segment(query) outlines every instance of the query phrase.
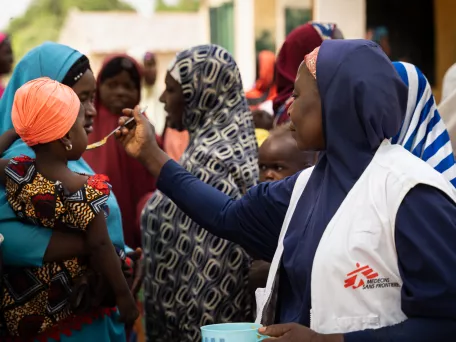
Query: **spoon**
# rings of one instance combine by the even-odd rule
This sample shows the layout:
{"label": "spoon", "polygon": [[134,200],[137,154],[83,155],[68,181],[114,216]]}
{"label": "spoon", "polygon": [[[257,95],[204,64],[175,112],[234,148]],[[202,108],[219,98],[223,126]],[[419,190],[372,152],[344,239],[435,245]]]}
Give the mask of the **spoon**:
{"label": "spoon", "polygon": [[[110,136],[111,136],[118,130],[122,127],[132,128],[135,124],[134,119],[135,121],[134,117],[132,117],[126,121],[123,126],[119,126],[101,140],[97,142],[91,144],[87,146],[86,150],[90,150],[103,146],[107,141]],[[141,116],[142,115],[146,112],[147,106],[140,111]],[[132,124],[129,126],[127,125]]]}

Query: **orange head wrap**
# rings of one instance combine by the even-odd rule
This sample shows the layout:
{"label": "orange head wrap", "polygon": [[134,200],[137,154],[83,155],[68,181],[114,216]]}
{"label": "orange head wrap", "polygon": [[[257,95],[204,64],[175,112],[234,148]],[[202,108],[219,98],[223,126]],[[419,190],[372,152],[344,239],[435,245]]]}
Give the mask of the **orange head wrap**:
{"label": "orange head wrap", "polygon": [[12,123],[17,133],[28,146],[33,146],[39,144],[43,144],[63,138],[70,130],[76,121],[80,107],[80,100],[73,90],[69,87],[51,79],[43,77],[30,81],[18,89],[15,94],[12,112]]}

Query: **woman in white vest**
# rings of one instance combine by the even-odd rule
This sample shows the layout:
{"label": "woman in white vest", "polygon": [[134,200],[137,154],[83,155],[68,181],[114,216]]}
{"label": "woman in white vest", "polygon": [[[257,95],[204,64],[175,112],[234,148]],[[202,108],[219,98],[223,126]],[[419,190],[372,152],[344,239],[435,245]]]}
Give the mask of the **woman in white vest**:
{"label": "woman in white vest", "polygon": [[[388,139],[399,133],[407,108],[407,88],[388,59],[375,43],[363,40],[327,40],[320,48],[309,55],[299,69],[294,92],[295,100],[289,110],[295,136],[299,149],[322,151],[315,168],[277,182],[263,183],[253,188],[241,199],[236,201],[197,179],[173,161],[156,146],[153,127],[135,111],[136,130],[122,129],[120,140],[130,155],[139,159],[158,180],[158,187],[195,221],[213,234],[240,244],[253,253],[272,263],[267,287],[258,292],[259,319],[268,326],[259,332],[284,342],[429,341],[454,341],[456,334],[456,196],[453,186],[433,168],[400,146],[390,144]],[[268,311],[269,303],[277,297],[277,314]],[[133,110],[125,110],[125,114],[132,115]]]}

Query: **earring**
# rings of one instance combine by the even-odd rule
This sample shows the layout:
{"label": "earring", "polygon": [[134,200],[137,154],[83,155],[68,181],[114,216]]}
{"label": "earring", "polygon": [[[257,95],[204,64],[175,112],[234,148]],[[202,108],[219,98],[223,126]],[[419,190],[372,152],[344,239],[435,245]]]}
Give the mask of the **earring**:
{"label": "earring", "polygon": [[68,146],[67,144],[66,147],[65,147],[67,151],[71,151],[72,149],[72,145],[71,142]]}

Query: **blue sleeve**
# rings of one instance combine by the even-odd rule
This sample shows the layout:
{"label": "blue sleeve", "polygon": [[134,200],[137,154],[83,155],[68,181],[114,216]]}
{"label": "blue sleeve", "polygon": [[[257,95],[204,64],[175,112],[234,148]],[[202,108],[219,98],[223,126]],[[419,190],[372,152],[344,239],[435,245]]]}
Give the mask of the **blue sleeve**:
{"label": "blue sleeve", "polygon": [[163,166],[156,186],[193,220],[213,234],[241,245],[249,252],[259,258],[267,261],[271,261],[277,245],[282,223],[284,219],[298,174],[278,182],[264,183],[250,189],[242,199],[235,200],[200,180],[187,171],[171,159]]}
{"label": "blue sleeve", "polygon": [[396,231],[395,235],[399,264],[399,268],[403,283],[401,296],[402,300],[402,310],[409,319],[400,324],[375,330],[368,330],[350,333],[344,335],[345,342],[365,342],[374,341],[407,342],[444,342],[456,340],[456,204],[437,189],[426,185],[418,185],[407,194],[399,209],[396,221]]}
{"label": "blue sleeve", "polygon": [[[24,267],[29,266],[42,266],[44,256],[52,235],[52,230],[46,228],[25,224],[18,220],[15,214],[7,201],[4,187],[0,185],[0,232],[4,237],[4,241],[2,245],[3,262],[7,265]],[[33,158],[35,156],[32,150],[23,143],[22,140],[16,140],[13,144],[1,157],[7,159],[21,155],[26,155]]]}
{"label": "blue sleeve", "polygon": [[0,232],[4,237],[4,241],[2,245],[3,262],[9,266],[19,266],[23,267],[28,266],[42,266],[44,256],[52,235],[52,231],[46,228],[25,224],[19,221],[7,201],[4,186],[0,187]]}

